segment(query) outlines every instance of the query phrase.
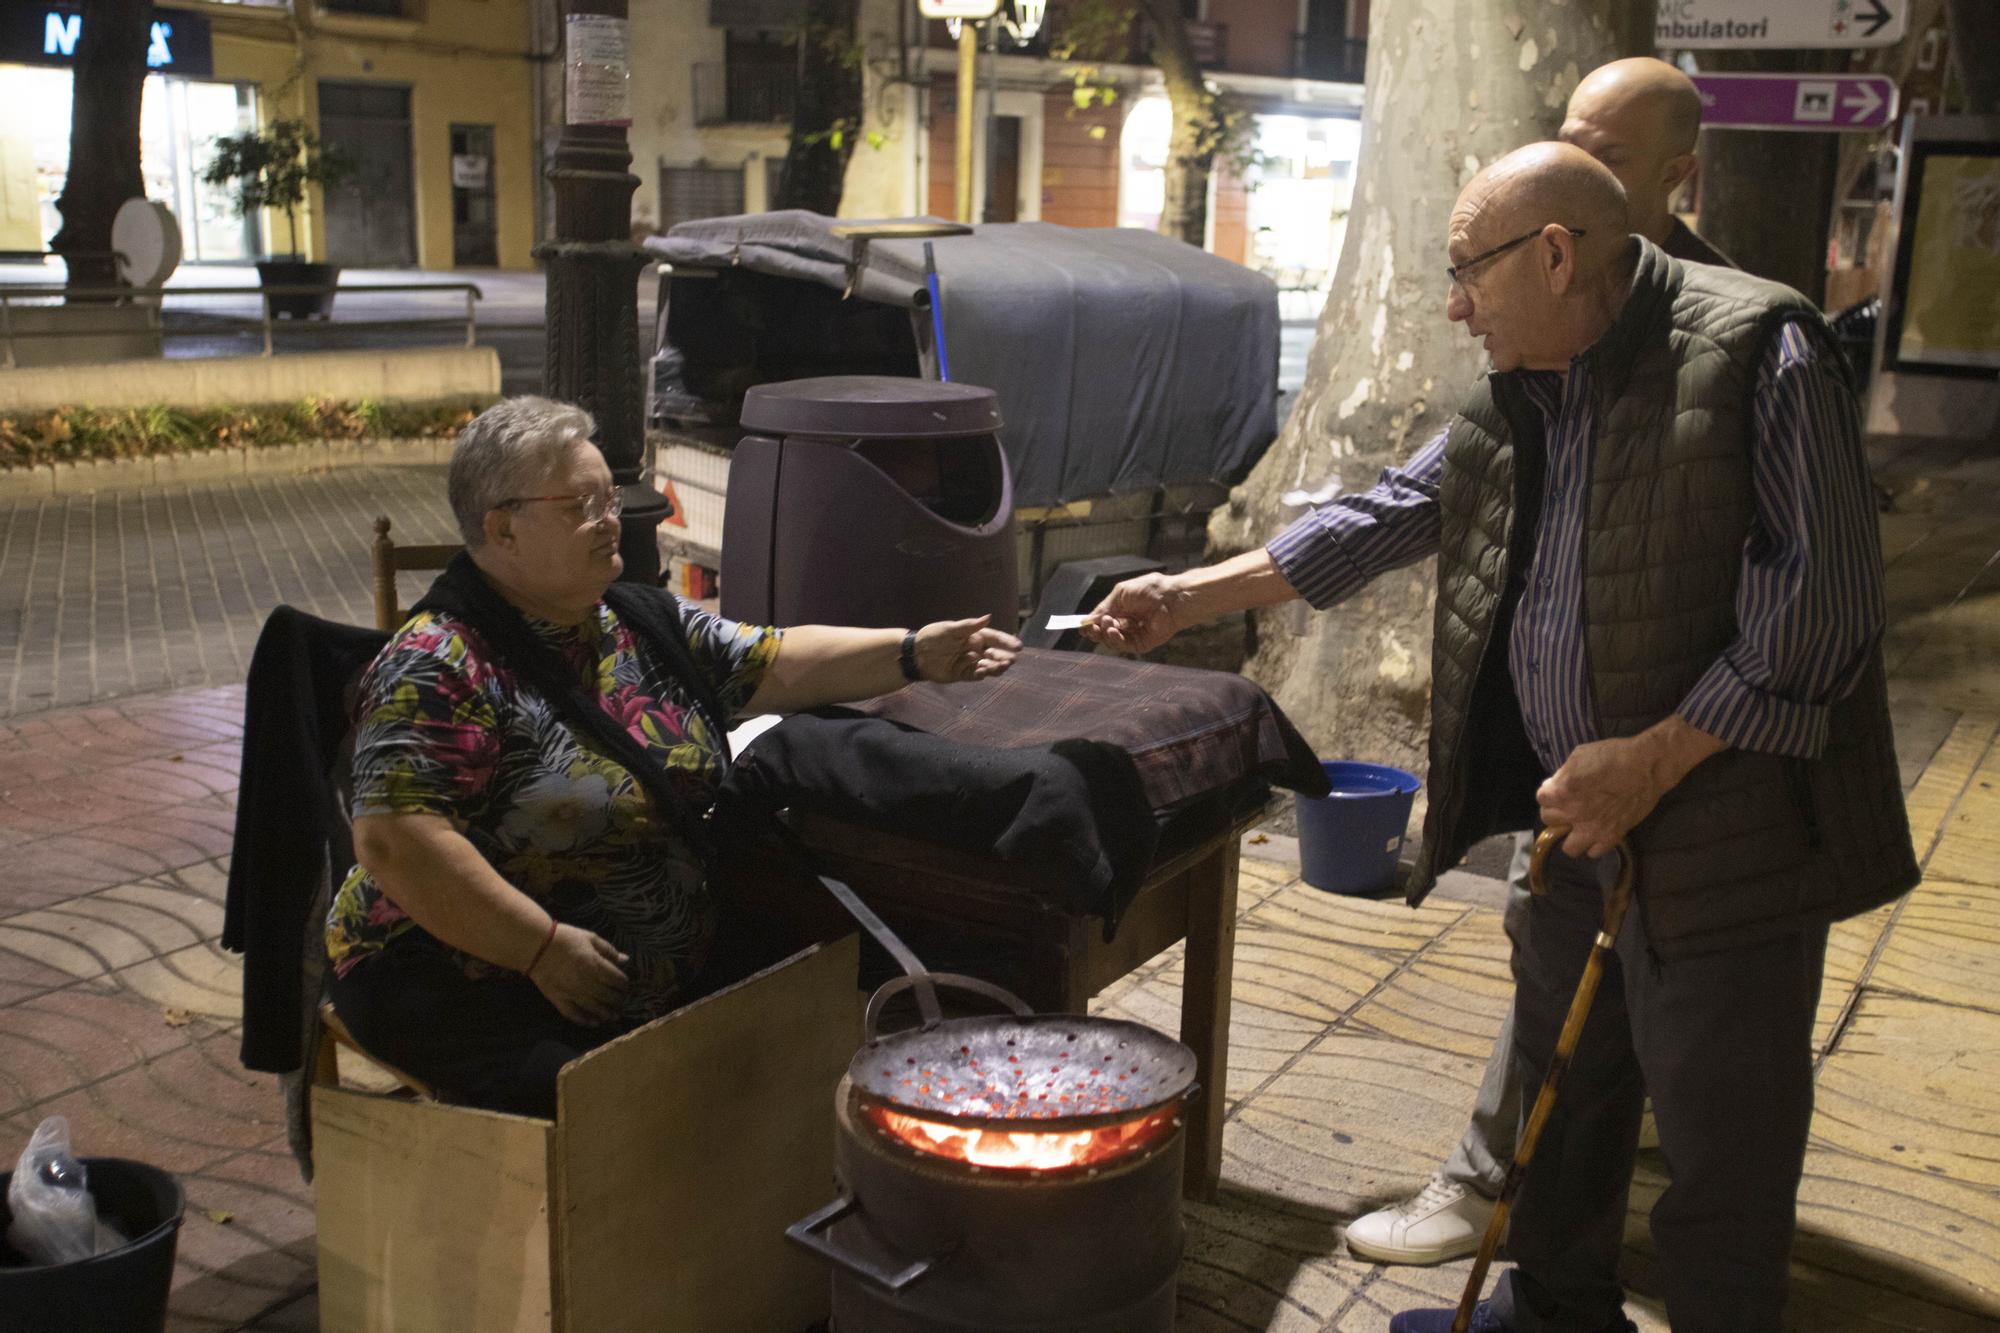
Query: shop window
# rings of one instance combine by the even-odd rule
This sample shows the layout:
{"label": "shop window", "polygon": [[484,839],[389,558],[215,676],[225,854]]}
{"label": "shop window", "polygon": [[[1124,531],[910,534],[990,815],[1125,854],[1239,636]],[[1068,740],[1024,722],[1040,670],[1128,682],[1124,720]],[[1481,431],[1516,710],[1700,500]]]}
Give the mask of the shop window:
{"label": "shop window", "polygon": [[741,167],[711,167],[704,164],[676,167],[662,166],[660,172],[660,229],[663,233],[678,223],[697,219],[741,214],[745,205],[745,176]]}
{"label": "shop window", "polygon": [[[140,132],[141,165],[147,196],[166,204],[181,225],[184,260],[191,262],[239,262],[257,256],[256,220],[237,217],[229,191],[203,184],[198,177],[213,151],[214,140],[256,124],[256,94],[251,86],[154,74],[143,83]],[[62,225],[54,205],[62,192],[68,171],[72,75],[69,69],[0,65],[0,106],[37,108],[34,116],[0,117],[0,250],[40,253]]]}

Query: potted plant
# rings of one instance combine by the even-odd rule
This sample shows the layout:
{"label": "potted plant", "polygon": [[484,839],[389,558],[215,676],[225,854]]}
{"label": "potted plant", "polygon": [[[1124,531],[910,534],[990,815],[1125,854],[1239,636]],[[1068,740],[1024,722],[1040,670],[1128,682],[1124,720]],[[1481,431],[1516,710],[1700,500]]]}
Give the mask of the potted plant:
{"label": "potted plant", "polygon": [[273,314],[292,318],[325,317],[331,311],[339,265],[308,262],[298,250],[297,213],[310,186],[331,187],[353,173],[352,161],[337,149],[325,147],[303,120],[280,118],[261,128],[216,138],[213,157],[200,175],[205,184],[232,189],[236,212],[245,217],[264,207],[281,210],[286,217],[292,253],[259,261],[257,265],[263,287],[320,286],[329,289],[322,293],[268,295]]}

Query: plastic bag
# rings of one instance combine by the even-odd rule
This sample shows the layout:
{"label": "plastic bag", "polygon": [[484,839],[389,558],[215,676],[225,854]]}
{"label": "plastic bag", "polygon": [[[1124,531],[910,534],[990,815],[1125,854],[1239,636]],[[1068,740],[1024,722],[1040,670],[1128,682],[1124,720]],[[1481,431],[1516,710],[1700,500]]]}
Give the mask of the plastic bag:
{"label": "plastic bag", "polygon": [[35,1263],[49,1265],[83,1260],[123,1242],[116,1234],[98,1222],[95,1200],[87,1188],[87,1168],[71,1156],[67,1118],[52,1115],[36,1128],[18,1162],[8,1188],[7,1201],[13,1219],[6,1237],[11,1248]]}

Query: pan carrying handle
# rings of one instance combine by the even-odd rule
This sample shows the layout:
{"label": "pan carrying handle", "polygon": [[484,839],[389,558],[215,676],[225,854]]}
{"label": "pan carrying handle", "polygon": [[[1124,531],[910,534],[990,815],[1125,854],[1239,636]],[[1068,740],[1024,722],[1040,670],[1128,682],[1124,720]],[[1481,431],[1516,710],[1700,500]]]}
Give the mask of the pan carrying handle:
{"label": "pan carrying handle", "polygon": [[[904,990],[916,988],[920,1007],[928,989],[931,993],[931,1003],[935,1005],[934,987],[941,987],[978,994],[1002,1004],[1018,1017],[1029,1017],[1033,1011],[1023,1000],[998,985],[962,974],[925,972],[919,975],[891,978],[871,995],[864,1013],[864,1039],[872,1042],[878,1036],[878,1021],[886,1003]],[[925,1022],[926,1029],[933,1026],[936,1020],[932,1019]]]}
{"label": "pan carrying handle", "polygon": [[[917,957],[861,899],[847,884],[825,875],[817,875],[819,881],[892,957],[904,971],[907,977],[893,980],[882,989],[887,992],[889,986],[914,988],[924,1030],[935,1028],[942,1020],[942,1012],[937,1000],[932,977]],[[878,992],[868,1008],[868,1037],[874,1036],[873,1020],[878,1011],[882,992]]]}
{"label": "pan carrying handle", "polygon": [[846,1250],[826,1234],[834,1223],[858,1211],[859,1205],[854,1196],[843,1190],[831,1203],[789,1227],[785,1234],[789,1240],[816,1254],[831,1264],[893,1294],[899,1293],[929,1272],[940,1256],[932,1256],[913,1262],[899,1270],[891,1270]]}

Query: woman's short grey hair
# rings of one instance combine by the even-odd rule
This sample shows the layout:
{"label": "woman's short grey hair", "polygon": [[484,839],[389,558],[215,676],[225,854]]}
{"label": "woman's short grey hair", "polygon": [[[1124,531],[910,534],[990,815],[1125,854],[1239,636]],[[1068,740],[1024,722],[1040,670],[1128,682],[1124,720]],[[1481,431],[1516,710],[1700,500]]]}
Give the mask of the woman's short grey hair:
{"label": "woman's short grey hair", "polygon": [[522,495],[555,465],[573,440],[590,438],[596,426],[592,417],[580,407],[537,396],[522,396],[504,400],[483,411],[460,432],[448,465],[447,492],[455,519],[468,547],[477,548],[485,542],[483,523],[486,513],[511,499]]}

